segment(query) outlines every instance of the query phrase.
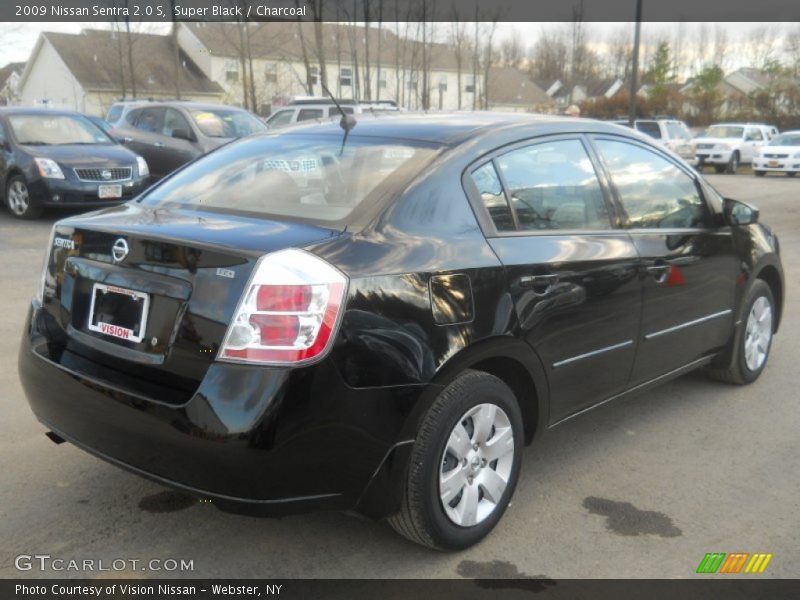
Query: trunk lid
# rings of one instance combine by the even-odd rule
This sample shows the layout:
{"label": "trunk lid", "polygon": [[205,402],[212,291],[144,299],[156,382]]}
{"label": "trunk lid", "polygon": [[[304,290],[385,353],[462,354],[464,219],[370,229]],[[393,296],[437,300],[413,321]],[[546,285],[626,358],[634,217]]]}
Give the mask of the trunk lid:
{"label": "trunk lid", "polygon": [[66,219],[57,224],[50,255],[45,306],[58,324],[49,341],[64,366],[109,381],[130,391],[168,403],[182,403],[190,398],[214,360],[241,295],[259,256],[288,247],[299,247],[342,234],[337,230],[286,221],[195,210],[154,210],[131,203],[93,214]]}

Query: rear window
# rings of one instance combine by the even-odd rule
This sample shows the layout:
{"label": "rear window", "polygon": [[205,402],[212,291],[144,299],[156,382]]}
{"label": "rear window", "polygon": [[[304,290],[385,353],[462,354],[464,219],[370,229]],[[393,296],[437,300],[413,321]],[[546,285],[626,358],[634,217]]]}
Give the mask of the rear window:
{"label": "rear window", "polygon": [[662,139],[661,131],[658,122],[652,121],[636,121],[636,129],[641,132],[646,134],[651,137],[657,139]]}
{"label": "rear window", "polygon": [[349,136],[344,145],[341,136],[292,135],[288,136],[259,136],[228,145],[200,159],[156,187],[142,198],[143,204],[162,207],[196,207],[251,214],[298,219],[330,226],[364,223],[360,219],[371,206],[391,194],[403,189],[409,181],[435,154],[436,146],[403,141]]}

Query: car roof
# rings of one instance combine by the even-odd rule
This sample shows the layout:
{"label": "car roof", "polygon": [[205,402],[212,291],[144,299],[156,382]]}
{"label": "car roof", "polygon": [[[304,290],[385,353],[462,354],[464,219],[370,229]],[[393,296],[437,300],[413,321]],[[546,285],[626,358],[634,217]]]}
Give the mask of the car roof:
{"label": "car roof", "polygon": [[[444,145],[456,145],[492,134],[524,127],[534,135],[538,129],[542,133],[574,132],[619,133],[630,135],[630,130],[607,122],[563,116],[554,116],[529,113],[509,113],[477,111],[473,112],[434,113],[400,113],[390,112],[379,116],[368,113],[356,116],[357,124],[351,131],[351,135],[413,140],[423,142],[437,142]],[[322,134],[341,135],[342,130],[337,120],[303,125],[280,131],[282,135]]]}
{"label": "car roof", "polygon": [[206,103],[190,101],[179,101],[166,100],[162,101],[155,101],[143,103],[143,108],[150,107],[168,106],[171,107],[182,107],[191,110],[220,110],[218,109],[233,110],[247,112],[246,110],[240,107],[222,104],[212,103]]}
{"label": "car roof", "polygon": [[86,116],[76,111],[46,108],[42,107],[20,107],[16,106],[12,107],[6,106],[2,106],[0,109],[0,115],[45,115],[68,116]]}

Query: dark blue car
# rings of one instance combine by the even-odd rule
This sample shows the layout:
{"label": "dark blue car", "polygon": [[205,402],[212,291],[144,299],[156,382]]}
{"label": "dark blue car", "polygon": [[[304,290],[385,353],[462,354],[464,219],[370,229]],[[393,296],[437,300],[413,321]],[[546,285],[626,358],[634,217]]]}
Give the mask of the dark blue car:
{"label": "dark blue car", "polygon": [[77,113],[44,109],[20,108],[2,108],[0,112],[0,189],[6,206],[14,217],[28,219],[37,218],[45,207],[70,207],[101,208],[129,200],[145,188],[149,178],[149,169],[145,160],[119,144],[86,117]]}

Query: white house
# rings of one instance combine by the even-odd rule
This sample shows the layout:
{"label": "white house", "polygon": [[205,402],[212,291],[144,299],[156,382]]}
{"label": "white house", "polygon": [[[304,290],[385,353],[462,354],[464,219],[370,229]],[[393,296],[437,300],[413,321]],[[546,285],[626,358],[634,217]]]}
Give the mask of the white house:
{"label": "white house", "polygon": [[[210,80],[181,52],[176,66],[174,47],[169,36],[133,33],[129,36],[106,30],[93,30],[89,29],[77,34],[42,32],[20,77],[18,88],[19,103],[26,106],[44,106],[77,111],[103,117],[111,103],[124,97],[135,98],[175,98],[179,92],[182,99],[211,102],[219,102],[224,94],[222,87]],[[131,50],[133,70],[128,59],[128,42]]]}

